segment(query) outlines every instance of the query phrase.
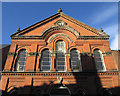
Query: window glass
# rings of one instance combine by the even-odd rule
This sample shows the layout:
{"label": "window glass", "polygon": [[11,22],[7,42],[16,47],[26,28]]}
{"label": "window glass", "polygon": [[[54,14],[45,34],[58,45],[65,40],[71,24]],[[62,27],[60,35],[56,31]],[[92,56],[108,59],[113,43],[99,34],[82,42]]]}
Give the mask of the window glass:
{"label": "window glass", "polygon": [[65,42],[61,40],[60,40],[56,42],[56,51],[61,52],[65,52],[66,48],[65,50]]}
{"label": "window glass", "polygon": [[63,57],[61,58],[57,58],[57,61],[65,61],[65,58]]}
{"label": "window glass", "polygon": [[101,51],[97,49],[97,50],[94,51],[94,56],[96,67],[97,70],[100,71],[104,71],[105,69],[105,67],[102,53]]}
{"label": "window glass", "polygon": [[42,63],[43,67],[44,65],[48,65],[49,67],[50,63],[49,61],[43,61]]}
{"label": "window glass", "polygon": [[96,61],[99,62],[103,61],[102,60],[100,56],[100,58],[96,57]]}
{"label": "window glass", "polygon": [[60,40],[56,42],[56,70],[59,71],[65,71],[66,70],[65,59],[65,54],[66,50],[65,46],[65,42],[61,40]]}
{"label": "window glass", "polygon": [[19,57],[19,61],[26,61],[26,58],[24,57]]}
{"label": "window glass", "polygon": [[16,71],[24,71],[26,63],[26,61],[27,51],[25,50],[20,50],[18,54],[17,62],[16,65],[17,63],[16,67]]}
{"label": "window glass", "polygon": [[20,71],[24,70],[24,66],[19,66],[19,70],[22,70]]}
{"label": "window glass", "polygon": [[19,65],[25,65],[26,62],[19,62]]}
{"label": "window glass", "polygon": [[80,56],[79,55],[79,54],[76,53],[76,54],[71,53],[71,57],[75,58]]}
{"label": "window glass", "polygon": [[46,71],[50,70],[50,66],[42,66],[42,70]]}
{"label": "window glass", "polygon": [[42,56],[40,57],[45,58],[43,57],[49,58],[50,56],[49,52],[48,54],[42,54]]}
{"label": "window glass", "polygon": [[72,66],[73,70],[78,70],[79,68],[79,66]]}
{"label": "window glass", "polygon": [[65,69],[65,67],[63,66],[57,66],[57,70],[62,71],[66,70]]}
{"label": "window glass", "polygon": [[49,63],[50,59],[49,57],[43,57],[42,60],[47,62],[48,61]]}
{"label": "window glass", "polygon": [[81,71],[82,69],[80,58],[80,53],[77,51],[79,50],[73,49],[70,51],[71,65],[71,69],[74,71]]}
{"label": "window glass", "polygon": [[64,62],[60,61],[58,62],[57,60],[57,66],[60,65],[65,65],[65,62],[63,61]]}
{"label": "window glass", "polygon": [[51,60],[51,54],[49,50],[48,49],[44,49],[41,54],[41,61],[40,66],[41,64],[41,70],[44,71],[49,71],[50,70]]}
{"label": "window glass", "polygon": [[57,52],[56,56],[59,58],[65,57],[65,53],[63,52]]}
{"label": "window glass", "polygon": [[78,62],[79,60],[79,58],[77,57],[73,57],[72,55],[71,60],[71,61],[75,61]]}

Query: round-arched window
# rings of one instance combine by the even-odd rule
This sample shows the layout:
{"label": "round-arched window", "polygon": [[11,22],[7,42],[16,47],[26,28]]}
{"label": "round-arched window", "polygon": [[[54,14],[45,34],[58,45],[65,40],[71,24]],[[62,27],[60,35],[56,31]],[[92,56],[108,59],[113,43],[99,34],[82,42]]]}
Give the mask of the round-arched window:
{"label": "round-arched window", "polygon": [[70,52],[71,65],[71,69],[74,71],[82,71],[81,60],[80,61],[81,57],[80,59],[80,54],[78,50],[76,49],[72,49]]}
{"label": "round-arched window", "polygon": [[40,64],[42,72],[43,71],[49,71],[50,70],[51,60],[51,51],[50,53],[49,49],[45,49],[42,51],[41,58],[41,63]]}
{"label": "round-arched window", "polygon": [[17,60],[16,65],[16,69],[14,70],[19,71],[24,71],[26,63],[27,50],[24,49],[19,51]]}
{"label": "round-arched window", "polygon": [[103,58],[102,52],[98,49],[97,49],[95,50],[94,51],[94,57],[97,71],[105,71],[106,70]]}
{"label": "round-arched window", "polygon": [[61,40],[60,40],[56,42],[56,62],[55,66],[57,71],[65,71],[66,70],[65,57],[66,47],[65,46],[65,42]]}

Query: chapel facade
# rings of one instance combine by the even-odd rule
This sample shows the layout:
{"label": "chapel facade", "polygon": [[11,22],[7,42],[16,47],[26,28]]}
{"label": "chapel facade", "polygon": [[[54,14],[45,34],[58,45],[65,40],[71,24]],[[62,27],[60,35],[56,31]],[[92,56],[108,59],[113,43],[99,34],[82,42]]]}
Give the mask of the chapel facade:
{"label": "chapel facade", "polygon": [[1,82],[2,84],[1,90],[3,91],[3,95],[17,96],[21,96],[25,94],[32,96],[82,96],[91,95],[110,96],[117,93],[117,91],[111,89],[119,86],[119,77],[118,66],[115,64],[109,43],[109,37],[102,29],[100,30],[95,29],[63,13],[60,8],[57,13],[41,21],[22,30],[18,29],[15,33],[11,35],[12,42],[10,47],[5,65],[2,74]]}

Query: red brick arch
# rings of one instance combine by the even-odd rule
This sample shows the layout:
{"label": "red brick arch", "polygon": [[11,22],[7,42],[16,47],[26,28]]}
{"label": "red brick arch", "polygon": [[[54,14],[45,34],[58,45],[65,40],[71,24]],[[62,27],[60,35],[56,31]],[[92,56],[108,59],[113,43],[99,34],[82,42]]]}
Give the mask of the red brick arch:
{"label": "red brick arch", "polygon": [[20,50],[24,49],[28,51],[26,52],[30,53],[31,50],[29,50],[31,49],[25,46],[23,47],[19,47],[16,52],[17,54]]}
{"label": "red brick arch", "polygon": [[95,46],[91,48],[92,50],[91,51],[93,54],[95,49],[99,49],[102,53],[105,53],[105,51],[102,47],[98,46]]}
{"label": "red brick arch", "polygon": [[53,45],[54,51],[56,49],[55,46],[57,41],[62,40],[64,41],[66,46],[66,51],[68,49],[69,45],[69,44],[68,40],[64,37],[56,37],[53,41]]}
{"label": "red brick arch", "polygon": [[80,53],[84,53],[83,52],[82,48],[81,48],[77,46],[70,46],[72,47],[68,48],[69,51],[73,49],[77,49]]}
{"label": "red brick arch", "polygon": [[52,52],[53,51],[52,47],[48,46],[44,46],[40,48],[38,52],[41,53],[44,49],[48,49]]}
{"label": "red brick arch", "polygon": [[73,41],[73,39],[69,36],[65,34],[61,33],[56,34],[52,35],[49,39],[48,37],[48,43],[50,43],[57,37],[62,37],[66,38],[71,44]]}
{"label": "red brick arch", "polygon": [[78,37],[80,34],[78,31],[68,26],[58,26],[60,27],[56,26],[57,27],[53,26],[55,27],[51,27],[43,31],[43,32],[42,36],[46,38],[47,36],[48,38],[50,34],[53,34],[57,29],[57,33],[59,30],[65,31],[69,31],[67,32],[71,33],[76,37]]}

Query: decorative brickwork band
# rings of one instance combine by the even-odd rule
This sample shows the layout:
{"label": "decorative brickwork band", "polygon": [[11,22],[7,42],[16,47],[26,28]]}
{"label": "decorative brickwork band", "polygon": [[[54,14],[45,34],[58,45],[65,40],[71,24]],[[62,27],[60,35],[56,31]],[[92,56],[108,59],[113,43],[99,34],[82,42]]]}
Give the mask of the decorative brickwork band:
{"label": "decorative brickwork band", "polygon": [[38,54],[35,52],[31,52],[27,55],[30,56],[36,56]]}
{"label": "decorative brickwork band", "polygon": [[81,53],[82,56],[92,56],[92,53],[90,52],[84,52],[86,53]]}
{"label": "decorative brickwork band", "polygon": [[[12,76],[16,75],[23,76],[73,76],[73,74],[77,76],[84,76],[88,75],[89,76],[94,75],[97,73],[95,72],[90,72],[92,73],[88,72],[73,72],[75,73],[71,72],[59,72],[61,73],[56,72],[52,73],[53,72],[3,72],[2,75]],[[116,72],[110,71],[112,72],[98,72],[97,74],[100,75],[118,75],[118,74],[117,70]]]}
{"label": "decorative brickwork band", "polygon": [[106,36],[79,36],[78,39],[82,39],[86,40],[91,39],[98,40],[96,39],[101,40],[108,40],[110,38]]}
{"label": "decorative brickwork band", "polygon": [[18,54],[14,52],[10,52],[9,51],[8,56],[13,56]]}
{"label": "decorative brickwork band", "polygon": [[103,53],[103,56],[110,55],[112,55],[112,52],[107,52]]}

